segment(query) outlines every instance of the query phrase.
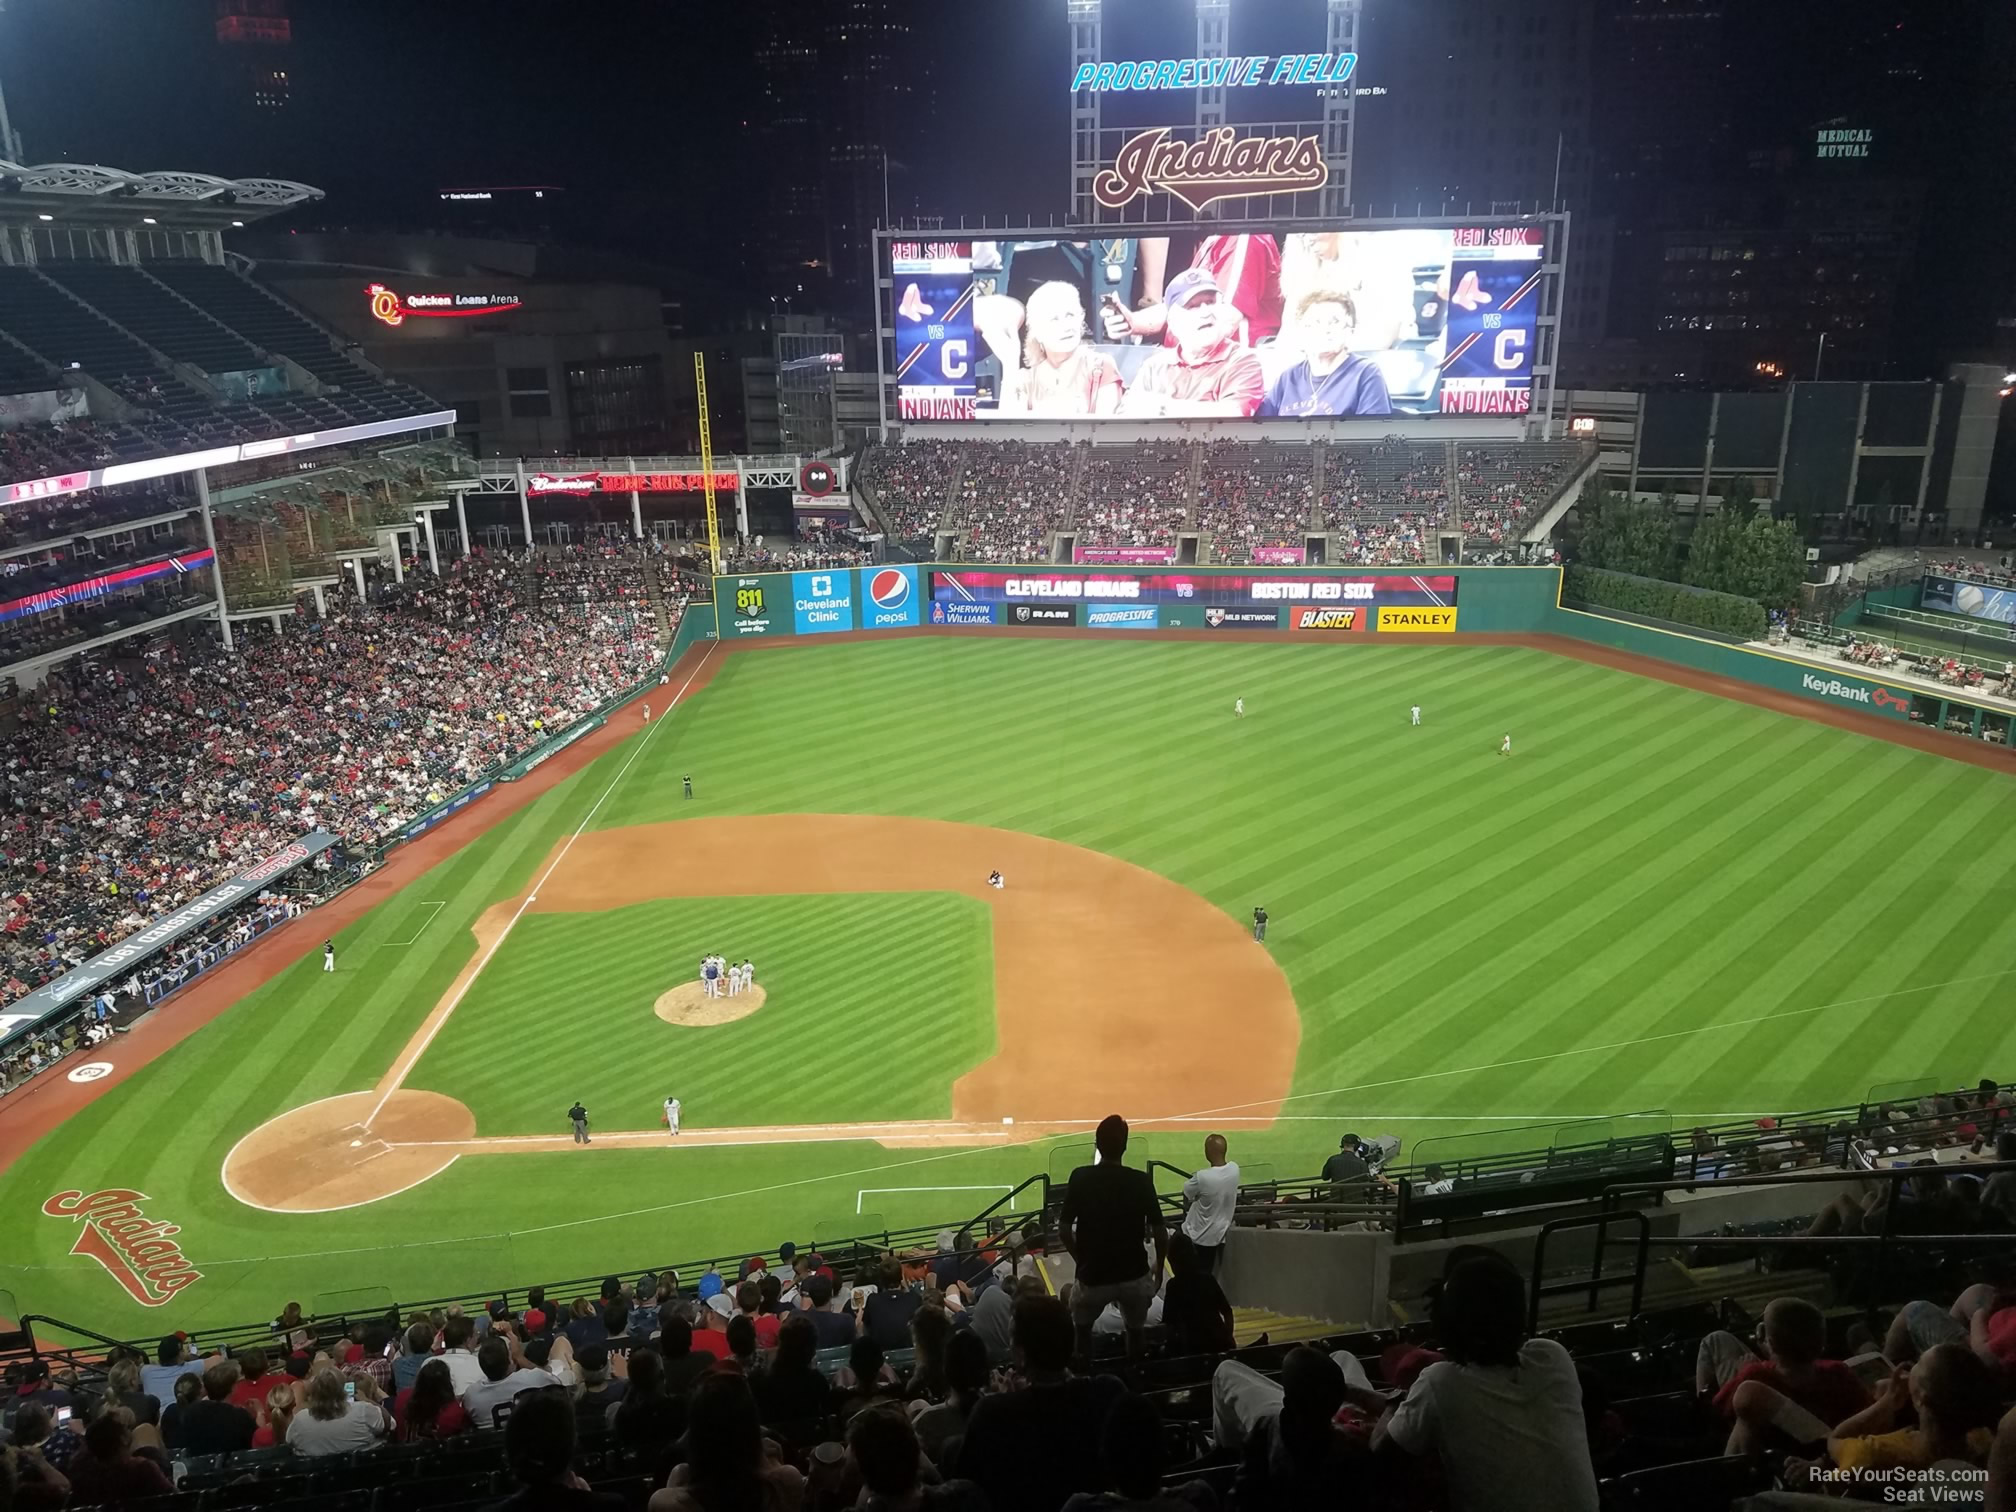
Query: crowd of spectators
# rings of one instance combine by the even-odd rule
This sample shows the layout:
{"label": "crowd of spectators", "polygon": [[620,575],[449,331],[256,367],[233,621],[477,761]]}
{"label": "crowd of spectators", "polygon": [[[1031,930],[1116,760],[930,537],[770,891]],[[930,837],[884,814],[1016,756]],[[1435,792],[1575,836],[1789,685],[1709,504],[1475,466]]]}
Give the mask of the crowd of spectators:
{"label": "crowd of spectators", "polygon": [[[845,1506],[897,1512],[1317,1512],[1435,1507],[1447,1512],[1596,1512],[1600,1506],[1721,1507],[1747,1491],[1839,1489],[1844,1480],[1955,1491],[1926,1502],[2016,1510],[2016,1272],[1869,1314],[1834,1315],[1788,1290],[1751,1315],[1733,1300],[1546,1332],[1532,1327],[1527,1280],[1506,1256],[1475,1244],[1452,1247],[1415,1323],[1292,1346],[1238,1343],[1217,1269],[1239,1186],[1222,1137],[1208,1140],[1173,1234],[1147,1170],[1127,1162],[1127,1127],[1115,1116],[1097,1129],[1098,1159],[1070,1174],[1052,1239],[1070,1258],[1055,1295],[1024,1234],[941,1233],[927,1249],[829,1257],[787,1245],[728,1270],[605,1277],[594,1295],[509,1300],[319,1321],[291,1302],[252,1343],[205,1352],[176,1332],[145,1354],[117,1346],[100,1372],[17,1362],[4,1380],[12,1506],[51,1509],[260,1475],[280,1494],[293,1467],[341,1466],[369,1503],[374,1462],[405,1478],[428,1474],[428,1462],[506,1466],[519,1491],[499,1507],[621,1508],[608,1486],[650,1512],[834,1512]],[[1921,1113],[1980,1126],[2009,1112],[1999,1087],[1881,1112],[1912,1128]],[[1894,1233],[1950,1232],[1951,1215],[1924,1211]]]}
{"label": "crowd of spectators", "polygon": [[1574,443],[1513,443],[1491,446],[1401,441],[1301,444],[1220,440],[1138,442],[1128,446],[1056,442],[923,442],[868,448],[861,466],[899,537],[928,537],[943,524],[955,529],[964,559],[995,562],[1044,560],[1051,532],[1075,526],[1080,545],[1095,547],[1172,547],[1188,525],[1211,536],[1214,560],[1243,563],[1258,546],[1300,547],[1311,530],[1337,535],[1328,560],[1347,564],[1424,561],[1439,527],[1461,528],[1468,553],[1512,553],[1520,535],[1587,455]]}
{"label": "crowd of spectators", "polygon": [[1925,569],[1927,573],[1977,582],[2000,587],[2016,587],[2016,571],[2012,571],[2012,557],[2004,553],[1999,559],[1968,560],[1964,559],[1928,563]]}
{"label": "crowd of spectators", "polygon": [[1197,515],[1198,530],[1210,536],[1213,561],[1250,562],[1255,546],[1302,547],[1311,522],[1314,490],[1311,449],[1270,442],[1258,444],[1220,441],[1207,444],[1203,457]]}
{"label": "crowd of spectators", "polygon": [[362,848],[394,834],[428,807],[561,731],[657,667],[660,634],[650,606],[624,584],[642,581],[641,550],[613,559],[579,547],[554,557],[478,555],[451,565],[439,578],[414,570],[403,584],[377,583],[367,604],[346,588],[330,595],[328,617],[288,616],[276,632],[257,620],[238,625],[236,650],[225,652],[208,627],[60,665],[21,710],[21,722],[0,748],[0,874],[7,890],[0,954],[9,1001],[308,830],[325,829]]}
{"label": "crowd of spectators", "polygon": [[1191,448],[1188,443],[1136,442],[1131,448],[1092,448],[1084,463],[1084,498],[1075,515],[1080,546],[1129,547],[1176,546],[1176,533],[1188,523],[1191,512]]}
{"label": "crowd of spectators", "polygon": [[873,490],[892,533],[899,539],[930,539],[944,517],[949,487],[960,457],[974,450],[969,444],[940,441],[915,441],[904,444],[870,447],[861,459],[862,479]]}
{"label": "crowd of spectators", "polygon": [[1049,537],[1070,520],[1074,473],[1081,455],[1070,446],[1010,441],[963,444],[963,466],[954,500],[945,521],[957,533],[959,557],[976,562],[1033,562],[1047,559]]}

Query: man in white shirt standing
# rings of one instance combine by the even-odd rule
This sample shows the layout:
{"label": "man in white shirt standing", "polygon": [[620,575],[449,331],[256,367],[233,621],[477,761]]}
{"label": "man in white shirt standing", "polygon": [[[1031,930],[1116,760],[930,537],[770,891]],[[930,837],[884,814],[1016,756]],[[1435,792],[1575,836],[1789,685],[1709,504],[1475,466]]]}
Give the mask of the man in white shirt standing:
{"label": "man in white shirt standing", "polygon": [[465,1316],[457,1315],[447,1318],[442,1330],[443,1351],[441,1357],[449,1369],[452,1387],[458,1397],[470,1388],[482,1382],[485,1378],[476,1356],[468,1347],[474,1335],[473,1323]]}
{"label": "man in white shirt standing", "polygon": [[1240,1166],[1227,1160],[1228,1148],[1224,1136],[1213,1133],[1203,1142],[1207,1164],[1186,1182],[1182,1192],[1188,1206],[1180,1229],[1190,1238],[1207,1274],[1215,1274],[1219,1267],[1225,1240],[1232,1224],[1240,1180]]}

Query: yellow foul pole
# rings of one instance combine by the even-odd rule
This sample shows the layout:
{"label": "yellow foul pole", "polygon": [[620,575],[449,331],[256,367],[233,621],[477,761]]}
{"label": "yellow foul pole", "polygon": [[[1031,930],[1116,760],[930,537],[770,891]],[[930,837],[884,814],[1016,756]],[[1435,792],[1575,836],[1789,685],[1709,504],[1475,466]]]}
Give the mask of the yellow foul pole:
{"label": "yellow foul pole", "polygon": [[719,576],[723,570],[719,534],[704,356],[703,352],[695,351],[694,362],[698,410],[700,456],[703,479],[710,575]]}

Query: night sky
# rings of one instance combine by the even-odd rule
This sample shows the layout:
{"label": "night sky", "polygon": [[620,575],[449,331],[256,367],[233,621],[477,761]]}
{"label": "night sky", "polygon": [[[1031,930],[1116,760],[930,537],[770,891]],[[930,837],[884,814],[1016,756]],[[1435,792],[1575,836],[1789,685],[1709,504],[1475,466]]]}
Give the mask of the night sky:
{"label": "night sky", "polygon": [[[137,170],[167,168],[300,179],[329,194],[302,222],[425,226],[440,188],[542,182],[565,186],[578,228],[592,207],[594,235],[646,251],[690,238],[733,208],[745,120],[757,97],[749,66],[761,0],[710,6],[676,0],[290,0],[292,104],[284,111],[253,117],[233,69],[257,51],[217,45],[211,0],[0,0],[0,81],[30,162],[84,161]],[[913,176],[919,199],[953,216],[1061,213],[1067,180],[1068,39],[1063,0],[918,0],[916,54],[930,61],[939,116],[889,146]],[[1108,0],[1107,56],[1183,55],[1195,39],[1191,5],[1163,0]],[[1321,49],[1321,0],[1244,0],[1233,40],[1241,52]]]}

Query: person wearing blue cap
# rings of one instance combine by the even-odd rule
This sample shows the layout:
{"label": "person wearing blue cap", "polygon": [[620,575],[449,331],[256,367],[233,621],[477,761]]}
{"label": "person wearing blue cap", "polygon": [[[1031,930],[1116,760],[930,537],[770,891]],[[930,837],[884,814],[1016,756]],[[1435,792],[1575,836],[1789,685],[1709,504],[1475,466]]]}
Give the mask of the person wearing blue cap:
{"label": "person wearing blue cap", "polygon": [[1143,362],[1121,402],[1121,414],[1161,416],[1251,416],[1267,391],[1260,357],[1237,341],[1239,311],[1225,299],[1212,273],[1194,266],[1178,274],[1163,291],[1170,345],[1154,352]]}

